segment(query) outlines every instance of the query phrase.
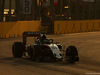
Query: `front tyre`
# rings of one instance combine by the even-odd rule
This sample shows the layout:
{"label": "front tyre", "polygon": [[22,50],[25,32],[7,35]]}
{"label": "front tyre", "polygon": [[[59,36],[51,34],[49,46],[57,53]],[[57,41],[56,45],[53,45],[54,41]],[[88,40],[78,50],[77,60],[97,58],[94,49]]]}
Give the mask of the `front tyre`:
{"label": "front tyre", "polygon": [[74,63],[75,61],[79,61],[78,52],[76,47],[74,46],[69,46],[66,50],[66,60],[70,63]]}
{"label": "front tyre", "polygon": [[14,42],[14,44],[12,46],[12,51],[13,57],[21,58],[23,55],[23,46],[22,42]]}

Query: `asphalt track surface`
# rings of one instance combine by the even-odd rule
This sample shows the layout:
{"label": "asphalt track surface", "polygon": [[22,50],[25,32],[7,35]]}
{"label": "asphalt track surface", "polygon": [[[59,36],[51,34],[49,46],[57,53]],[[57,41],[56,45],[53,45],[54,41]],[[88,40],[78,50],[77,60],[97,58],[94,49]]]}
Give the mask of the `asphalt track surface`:
{"label": "asphalt track surface", "polygon": [[[16,38],[4,39],[0,39],[0,75],[90,75],[88,74],[92,73],[92,75],[96,75],[97,73],[99,75],[100,71],[100,32],[90,32],[86,33],[78,33],[70,34],[54,35],[47,35],[48,38],[52,38],[56,41],[58,41],[63,45],[65,45],[66,49],[69,45],[73,45],[77,47],[79,53],[80,61],[81,62],[77,62],[74,64],[69,64],[69,63],[64,61],[62,62],[34,62],[30,60],[29,59],[24,57],[22,58],[13,58],[12,53],[11,47],[12,47],[13,42],[18,41],[22,41],[22,38]],[[32,43],[33,41],[33,39],[31,38],[29,38],[28,43]]]}

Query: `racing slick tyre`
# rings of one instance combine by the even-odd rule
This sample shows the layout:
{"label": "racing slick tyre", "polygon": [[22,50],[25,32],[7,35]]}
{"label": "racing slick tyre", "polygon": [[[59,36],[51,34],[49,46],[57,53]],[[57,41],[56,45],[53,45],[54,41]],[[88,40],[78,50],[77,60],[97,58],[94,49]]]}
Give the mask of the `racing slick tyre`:
{"label": "racing slick tyre", "polygon": [[35,58],[36,56],[35,52],[35,48],[30,46],[28,48],[28,54],[30,59],[34,61],[37,59]]}
{"label": "racing slick tyre", "polygon": [[69,63],[74,63],[75,61],[79,61],[78,52],[76,47],[74,46],[69,46],[66,50],[66,58]]}
{"label": "racing slick tyre", "polygon": [[14,42],[13,46],[12,44],[12,49],[13,57],[21,58],[23,55],[23,46],[22,42]]}

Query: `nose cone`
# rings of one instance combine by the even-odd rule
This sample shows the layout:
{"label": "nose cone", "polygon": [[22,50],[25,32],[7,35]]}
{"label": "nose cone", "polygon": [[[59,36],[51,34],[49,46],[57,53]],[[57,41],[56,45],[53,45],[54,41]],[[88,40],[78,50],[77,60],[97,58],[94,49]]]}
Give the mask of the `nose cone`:
{"label": "nose cone", "polygon": [[62,57],[62,55],[57,45],[55,44],[50,44],[49,46],[51,49],[53,53],[54,57],[58,58],[56,59],[61,59]]}
{"label": "nose cone", "polygon": [[55,53],[54,54],[54,55],[56,58],[61,59],[62,58],[62,54],[60,53],[61,54]]}

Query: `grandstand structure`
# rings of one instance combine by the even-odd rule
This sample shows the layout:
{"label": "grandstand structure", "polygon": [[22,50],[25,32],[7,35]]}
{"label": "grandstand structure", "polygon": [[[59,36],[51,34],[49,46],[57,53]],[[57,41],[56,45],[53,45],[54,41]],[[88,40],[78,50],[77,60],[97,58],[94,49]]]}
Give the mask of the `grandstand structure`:
{"label": "grandstand structure", "polygon": [[[100,7],[99,9],[100,4],[100,0],[57,0],[58,2],[58,4],[56,5],[54,5],[54,0],[31,0],[31,13],[26,16],[26,14],[23,14],[23,1],[26,1],[24,0],[0,0],[0,21],[7,21],[5,22],[12,21],[27,20],[31,21],[29,20],[40,20],[44,12],[46,17],[47,16],[52,17],[52,15],[54,16],[54,20],[70,20],[68,19],[73,20],[86,20],[93,19],[91,20],[96,19],[100,19]],[[45,12],[44,10],[45,8]]]}

